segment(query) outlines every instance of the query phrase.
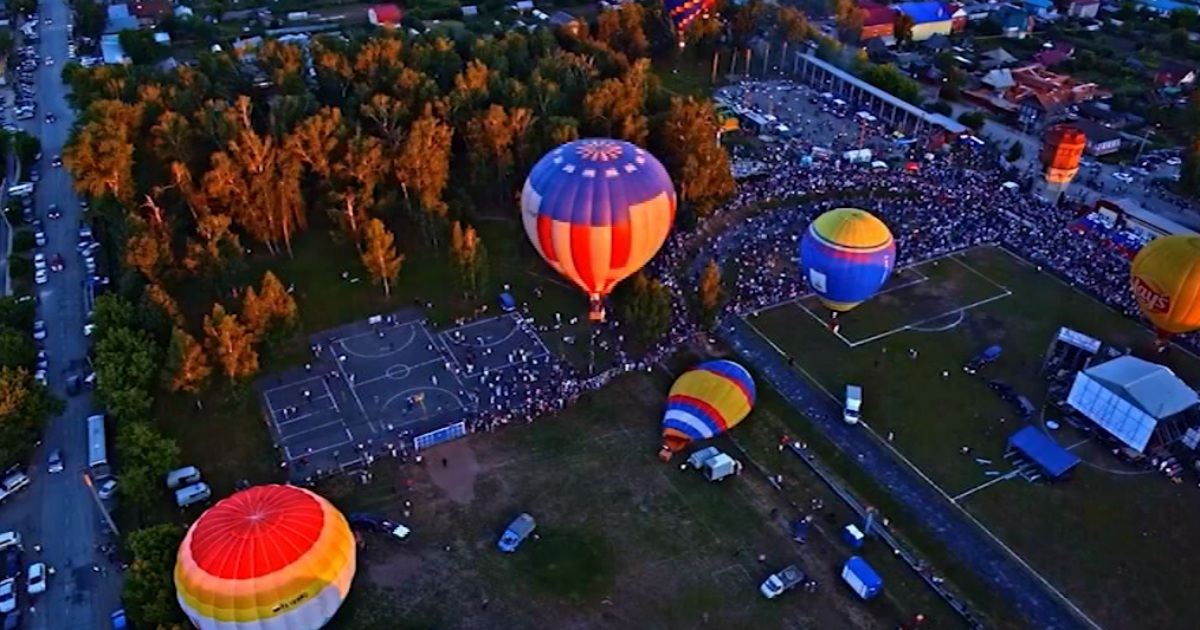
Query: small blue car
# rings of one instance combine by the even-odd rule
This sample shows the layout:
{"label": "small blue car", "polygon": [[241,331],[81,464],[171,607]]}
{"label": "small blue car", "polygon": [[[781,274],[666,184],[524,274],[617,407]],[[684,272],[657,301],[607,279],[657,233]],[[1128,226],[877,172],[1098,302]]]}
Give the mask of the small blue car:
{"label": "small blue car", "polygon": [[522,513],[509,524],[497,544],[498,547],[502,552],[509,553],[515,552],[520,545],[533,533],[536,528],[536,523],[534,518],[528,513]]}

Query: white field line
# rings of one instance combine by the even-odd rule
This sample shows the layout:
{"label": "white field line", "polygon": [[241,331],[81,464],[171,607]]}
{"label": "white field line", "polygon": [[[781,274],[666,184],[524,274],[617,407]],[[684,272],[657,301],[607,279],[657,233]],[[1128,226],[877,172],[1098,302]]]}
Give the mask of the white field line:
{"label": "white field line", "polygon": [[994,301],[1008,297],[1012,295],[1011,291],[1005,290],[1003,293],[979,300],[970,304],[950,309],[936,315],[913,322],[904,325],[876,335],[849,343],[850,347],[854,348],[874,342],[887,337],[925,324],[958,312],[974,309]]}
{"label": "white field line", "polygon": [[1003,475],[988,480],[953,497],[952,499],[955,503],[972,495],[977,492],[1000,482],[1008,480],[1013,478],[1020,473],[1014,470]]}

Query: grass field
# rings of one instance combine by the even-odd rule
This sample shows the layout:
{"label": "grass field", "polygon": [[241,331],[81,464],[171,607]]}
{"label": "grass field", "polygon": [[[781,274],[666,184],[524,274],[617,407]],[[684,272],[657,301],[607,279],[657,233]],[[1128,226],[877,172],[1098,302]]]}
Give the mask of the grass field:
{"label": "grass field", "polygon": [[[815,302],[790,303],[762,313],[749,322],[797,361],[798,368],[836,399],[847,382],[865,386],[864,419],[879,436],[892,435],[892,445],[950,497],[957,497],[995,478],[984,475],[987,470],[1007,471],[1002,456],[1006,437],[1021,426],[1013,411],[987,387],[985,379],[964,374],[960,366],[990,344],[1002,345],[1003,356],[983,371],[982,377],[1004,379],[1039,405],[1045,400],[1045,385],[1039,374],[1042,358],[1057,328],[1065,325],[1155,361],[1163,361],[1192,384],[1200,377],[1200,362],[1178,350],[1165,357],[1154,354],[1150,332],[1001,250],[982,248],[905,271],[882,297],[840,318],[838,336],[812,314],[821,312]],[[1190,543],[1187,497],[1195,489],[1124,468],[1097,445],[1066,428],[1055,437],[1086,461],[1068,481],[1055,486],[1031,485],[1018,478],[989,485],[956,501],[1105,628],[1187,627],[1200,610],[1200,601],[1192,600],[1187,582],[1176,578],[1200,570],[1200,550]],[[958,453],[963,445],[973,448],[969,458]],[[975,457],[993,460],[995,465],[978,465]]]}
{"label": "grass field", "polygon": [[[424,465],[380,463],[374,483],[356,487],[341,479],[321,489],[345,510],[372,510],[403,519],[401,500],[411,500],[415,539],[400,547],[369,540],[355,588],[373,595],[353,598],[332,626],[335,630],[371,628],[371,619],[391,619],[390,628],[762,628],[890,628],[917,609],[925,611],[946,627],[958,627],[911,577],[896,573],[899,564],[885,550],[869,545],[866,554],[889,579],[885,597],[864,605],[842,585],[835,572],[849,551],[836,540],[836,525],[849,515],[827,498],[829,514],[807,545],[798,545],[785,536],[784,519],[794,514],[787,501],[807,503],[809,497],[826,495],[810,478],[790,477],[783,495],[750,471],[719,484],[707,483],[696,473],[656,460],[658,413],[670,377],[660,373],[628,375],[557,417],[447,444],[428,451]],[[820,582],[818,593],[792,593],[768,603],[756,591],[766,574],[794,562]],[[499,553],[493,545],[503,525],[524,510],[537,517],[541,539],[529,541],[512,557]],[[769,433],[774,419],[756,411],[753,421]]]}

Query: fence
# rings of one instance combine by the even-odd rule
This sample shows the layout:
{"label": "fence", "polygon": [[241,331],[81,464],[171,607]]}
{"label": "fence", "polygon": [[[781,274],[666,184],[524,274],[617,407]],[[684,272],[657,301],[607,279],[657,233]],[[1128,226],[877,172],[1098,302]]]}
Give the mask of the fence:
{"label": "fence", "polygon": [[415,437],[413,441],[414,449],[419,451],[465,436],[467,431],[465,422],[461,421]]}

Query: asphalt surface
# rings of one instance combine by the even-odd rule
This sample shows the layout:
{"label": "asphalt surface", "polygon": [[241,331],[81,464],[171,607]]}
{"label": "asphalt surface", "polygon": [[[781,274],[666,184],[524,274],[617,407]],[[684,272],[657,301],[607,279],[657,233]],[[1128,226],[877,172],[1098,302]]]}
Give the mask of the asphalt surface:
{"label": "asphalt surface", "polygon": [[[87,457],[86,417],[94,406],[89,392],[70,398],[65,393],[65,370],[71,361],[85,358],[88,346],[81,329],[85,323],[83,296],[86,271],[76,250],[81,211],[65,169],[50,167],[52,157],[61,153],[75,116],[66,102],[61,76],[62,61],[67,58],[69,10],[66,0],[43,0],[40,9],[40,41],[34,44],[40,56],[54,58],[54,66],[40,66],[36,76],[38,110],[36,118],[22,123],[23,129],[40,137],[43,145],[42,178],[36,189],[36,211],[45,224],[48,239],[47,258],[61,252],[66,263],[64,271],[50,274],[48,283],[35,288],[40,301],[39,317],[47,323],[48,334],[45,344],[49,362],[48,378],[51,390],[68,403],[64,415],[49,421],[43,441],[28,472],[32,480],[31,486],[0,509],[0,523],[23,533],[26,563],[41,561],[54,569],[46,592],[32,602],[25,598],[22,605],[28,615],[23,628],[30,630],[97,630],[110,628],[110,613],[119,606],[120,576],[95,549],[103,539],[100,511],[82,476]],[[63,450],[66,470],[61,474],[48,474],[45,463],[48,452],[56,447]],[[48,205],[54,203],[63,211],[59,220],[46,219]],[[53,111],[58,117],[58,122],[46,125],[44,116]]]}
{"label": "asphalt surface", "polygon": [[978,576],[1008,600],[1016,613],[1040,630],[1072,630],[1089,628],[1088,624],[1075,615],[1068,604],[1051,593],[1031,572],[1002,550],[962,513],[864,431],[843,422],[840,409],[826,396],[813,390],[769,343],[740,318],[728,317],[720,327],[720,334],[767,379],[785,398],[850,459],[857,459],[864,470],[882,487],[908,507],[960,562],[972,568]]}

